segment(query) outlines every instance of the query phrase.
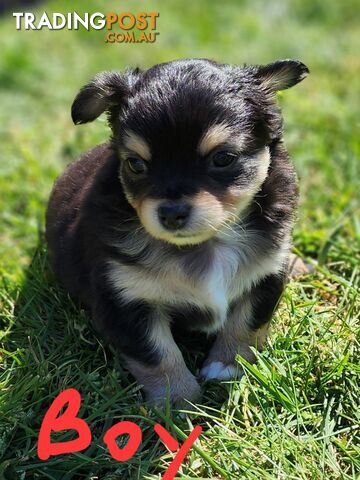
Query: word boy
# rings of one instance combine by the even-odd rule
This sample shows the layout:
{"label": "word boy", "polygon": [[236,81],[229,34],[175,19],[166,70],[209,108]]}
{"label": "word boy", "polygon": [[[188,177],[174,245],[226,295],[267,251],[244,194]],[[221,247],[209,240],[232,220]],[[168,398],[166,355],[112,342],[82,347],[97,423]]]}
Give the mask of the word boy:
{"label": "word boy", "polygon": [[[45,414],[40,429],[38,443],[38,457],[42,460],[46,460],[51,456],[76,452],[86,449],[91,443],[92,435],[89,427],[85,421],[77,416],[81,402],[81,397],[78,391],[74,389],[67,389],[57,396]],[[103,440],[113,458],[120,462],[126,462],[134,456],[142,441],[142,432],[139,426],[129,421],[122,421],[112,426],[105,434]],[[171,434],[159,424],[155,424],[154,430],[167,448],[173,452],[178,451],[168,469],[163,476],[163,480],[173,480],[187,454],[203,429],[199,426],[195,427],[181,447]],[[75,430],[78,434],[78,438],[69,441],[52,443],[51,438],[51,431],[57,432],[70,429]],[[124,447],[118,448],[116,440],[120,435],[128,435],[129,439]],[[66,409],[60,414],[66,404]]]}

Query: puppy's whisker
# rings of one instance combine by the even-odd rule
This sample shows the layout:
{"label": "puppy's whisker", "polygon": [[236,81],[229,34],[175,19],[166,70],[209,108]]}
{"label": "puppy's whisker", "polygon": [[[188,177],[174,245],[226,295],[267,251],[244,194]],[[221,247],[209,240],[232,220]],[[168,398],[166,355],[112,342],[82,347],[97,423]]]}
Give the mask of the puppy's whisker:
{"label": "puppy's whisker", "polygon": [[[122,231],[124,230],[120,227],[131,222],[139,222],[139,221],[138,217],[134,216],[125,219],[118,223],[113,227],[115,231],[116,230]],[[126,231],[128,231],[129,226],[126,226]]]}
{"label": "puppy's whisker", "polygon": [[246,233],[246,231],[243,227],[239,225],[242,231],[242,233],[236,231],[230,224],[225,221],[220,224],[223,228],[230,231],[231,232],[231,236],[229,233],[229,236],[241,238],[243,238]]}
{"label": "puppy's whisker", "polygon": [[135,230],[133,233],[133,235],[136,235],[145,230],[143,226],[143,225],[140,224]]}

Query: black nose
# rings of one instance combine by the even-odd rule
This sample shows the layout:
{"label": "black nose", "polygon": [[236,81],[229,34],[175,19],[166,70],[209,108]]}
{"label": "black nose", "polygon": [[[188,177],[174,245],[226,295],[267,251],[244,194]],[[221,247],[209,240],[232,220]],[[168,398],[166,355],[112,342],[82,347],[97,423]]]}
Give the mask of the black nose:
{"label": "black nose", "polygon": [[190,214],[191,207],[189,204],[181,202],[164,202],[159,206],[158,211],[158,215],[161,223],[166,229],[171,230],[181,229],[185,226]]}

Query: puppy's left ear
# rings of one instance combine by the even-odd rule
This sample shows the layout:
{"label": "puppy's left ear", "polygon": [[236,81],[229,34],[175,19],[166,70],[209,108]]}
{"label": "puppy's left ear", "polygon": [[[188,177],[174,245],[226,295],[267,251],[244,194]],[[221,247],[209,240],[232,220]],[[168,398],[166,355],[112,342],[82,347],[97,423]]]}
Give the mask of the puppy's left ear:
{"label": "puppy's left ear", "polygon": [[308,76],[309,70],[307,66],[298,60],[280,60],[275,62],[274,62],[267,65],[256,67],[255,72],[255,77],[259,80],[262,87],[269,91],[274,92],[292,87]]}
{"label": "puppy's left ear", "polygon": [[95,76],[93,80],[82,88],[73,102],[71,111],[72,119],[75,124],[81,124],[93,121],[105,111],[110,111],[112,107],[121,107],[126,101],[129,91],[129,86],[126,76],[119,73],[111,72],[102,72]]}

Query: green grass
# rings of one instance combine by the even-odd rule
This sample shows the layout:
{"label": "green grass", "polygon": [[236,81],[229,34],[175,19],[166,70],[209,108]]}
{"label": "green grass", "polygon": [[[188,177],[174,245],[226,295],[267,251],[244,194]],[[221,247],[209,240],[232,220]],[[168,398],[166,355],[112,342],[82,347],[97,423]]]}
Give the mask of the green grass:
{"label": "green grass", "polygon": [[[159,0],[156,5],[138,1],[126,4],[96,0],[76,2],[76,11],[160,10],[158,42],[151,45],[104,45],[104,32],[16,32],[13,18],[0,18],[2,45],[0,59],[0,216],[0,283],[0,479],[159,479],[173,457],[163,448],[151,426],[159,420],[181,441],[195,424],[205,429],[178,474],[181,479],[353,479],[360,473],[359,422],[359,291],[360,239],[359,198],[360,193],[358,92],[360,39],[358,32],[356,0],[325,2],[321,0],[274,1],[254,0],[212,2]],[[109,134],[103,119],[83,127],[73,127],[68,112],[78,88],[95,73],[104,69],[121,69],[128,65],[148,66],[157,62],[185,56],[204,56],[231,63],[260,63],[288,57],[299,58],[309,66],[312,73],[306,81],[279,97],[286,121],[285,139],[300,176],[301,202],[294,240],[296,250],[315,265],[315,273],[290,283],[275,317],[268,346],[254,366],[244,364],[246,375],[241,381],[207,385],[202,403],[193,406],[186,420],[173,413],[154,412],[144,403],[141,391],[111,352],[95,336],[86,319],[49,275],[43,238],[44,211],[53,180],[81,152],[106,139]],[[78,388],[83,398],[81,414],[91,426],[94,440],[89,448],[80,453],[39,461],[35,450],[41,419],[54,397],[65,388]],[[144,439],[140,450],[130,462],[122,464],[111,459],[101,439],[108,426],[123,419],[135,421],[143,428]],[[66,1],[51,1],[40,10],[67,12],[73,7]],[[195,373],[200,355],[195,346],[186,356]]]}

